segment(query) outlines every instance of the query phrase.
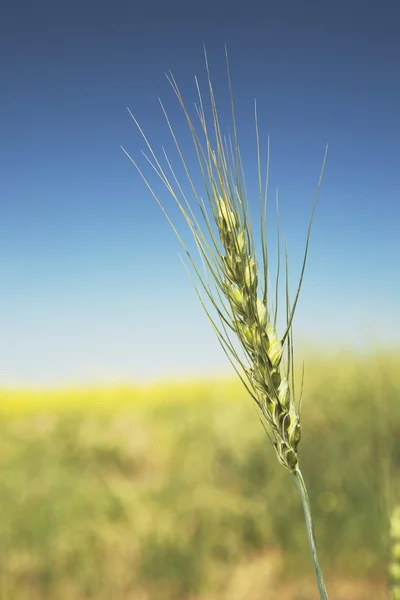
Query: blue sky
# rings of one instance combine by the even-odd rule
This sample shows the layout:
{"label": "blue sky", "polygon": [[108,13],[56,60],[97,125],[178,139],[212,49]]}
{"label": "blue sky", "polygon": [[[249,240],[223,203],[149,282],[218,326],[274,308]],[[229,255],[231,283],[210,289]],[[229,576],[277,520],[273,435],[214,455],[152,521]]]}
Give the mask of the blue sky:
{"label": "blue sky", "polygon": [[[288,241],[293,278],[297,272],[325,145],[329,143],[328,159],[311,241],[309,260],[294,330],[300,347],[368,350],[377,345],[400,345],[400,271],[399,266],[400,80],[398,76],[400,7],[393,1],[374,6],[364,2],[201,2],[91,2],[14,2],[0,9],[0,165],[0,384],[45,386],[69,384],[109,383],[230,373],[230,368],[201,309],[189,279],[177,255],[181,249],[163,215],[119,145],[140,161],[144,144],[125,108],[131,108],[157,151],[172,145],[157,98],[161,96],[184,148],[189,148],[186,125],[164,74],[171,69],[189,106],[196,101],[194,74],[205,85],[203,42],[207,50],[220,113],[227,124],[228,108],[224,45],[228,46],[244,165],[250,192],[254,186],[254,101],[257,97],[262,143],[271,138],[271,197],[279,184],[281,224]],[[164,192],[163,203],[176,215],[172,199]]]}

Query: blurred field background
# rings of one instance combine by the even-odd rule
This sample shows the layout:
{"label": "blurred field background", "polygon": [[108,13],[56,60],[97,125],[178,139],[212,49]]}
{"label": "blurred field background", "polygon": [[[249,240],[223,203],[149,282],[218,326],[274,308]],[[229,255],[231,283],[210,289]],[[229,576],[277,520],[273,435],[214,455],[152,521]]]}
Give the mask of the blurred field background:
{"label": "blurred field background", "polygon": [[[134,388],[68,390],[53,392],[2,390],[0,397],[0,596],[1,600],[120,600],[175,599],[228,600],[277,598],[304,600],[317,598],[299,499],[292,477],[278,464],[250,400],[239,382],[232,381],[177,382]],[[386,575],[388,540],[388,509],[398,498],[400,461],[400,393],[399,352],[364,357],[353,354],[307,360],[302,424],[301,463],[312,501],[319,547],[331,598],[354,600],[387,598]]]}

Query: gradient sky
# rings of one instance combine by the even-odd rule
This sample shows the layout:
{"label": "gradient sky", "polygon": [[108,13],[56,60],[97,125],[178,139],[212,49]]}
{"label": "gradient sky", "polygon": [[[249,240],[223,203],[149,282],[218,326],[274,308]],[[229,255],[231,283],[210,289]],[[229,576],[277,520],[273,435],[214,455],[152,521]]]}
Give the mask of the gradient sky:
{"label": "gradient sky", "polygon": [[[160,210],[119,145],[145,166],[140,153],[145,146],[126,109],[131,108],[157,151],[172,145],[157,98],[161,96],[184,147],[188,142],[186,126],[164,73],[172,70],[189,107],[196,101],[194,74],[205,85],[203,42],[206,47],[222,120],[227,122],[228,110],[224,42],[229,52],[244,166],[250,191],[255,191],[254,97],[257,101],[263,147],[269,134],[271,147],[271,196],[279,184],[281,226],[288,241],[293,279],[297,276],[309,217],[325,147],[329,143],[328,160],[311,240],[309,260],[294,330],[300,345],[363,350],[400,342],[400,233],[400,108],[400,5],[396,2],[369,3],[351,0],[331,2],[202,1],[138,2],[26,2],[3,3],[0,15],[0,385],[50,385],[123,382],[232,372],[204,315],[178,255],[180,247]],[[172,199],[164,192],[163,203],[176,215]]]}

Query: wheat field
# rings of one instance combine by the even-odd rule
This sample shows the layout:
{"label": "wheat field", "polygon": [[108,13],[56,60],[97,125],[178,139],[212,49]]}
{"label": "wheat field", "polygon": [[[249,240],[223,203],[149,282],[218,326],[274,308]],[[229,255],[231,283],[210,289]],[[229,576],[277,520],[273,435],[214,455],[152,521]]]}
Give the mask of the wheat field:
{"label": "wheat field", "polygon": [[[317,599],[299,499],[287,480],[289,475],[278,463],[241,382],[232,381],[172,382],[148,386],[49,391],[7,390],[0,391],[0,600],[147,600],[151,599],[212,600],[270,599],[307,600]],[[300,454],[312,503],[324,572],[332,599],[355,600],[386,598],[390,508],[400,500],[400,355],[397,351],[365,356],[354,355],[307,356],[303,411],[304,429]]]}

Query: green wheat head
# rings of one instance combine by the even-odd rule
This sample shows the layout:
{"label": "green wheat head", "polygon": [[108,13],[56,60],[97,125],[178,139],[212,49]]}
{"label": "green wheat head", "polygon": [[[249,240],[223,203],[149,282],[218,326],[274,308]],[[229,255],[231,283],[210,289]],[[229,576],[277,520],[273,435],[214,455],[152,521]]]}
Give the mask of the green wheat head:
{"label": "green wheat head", "polygon": [[202,289],[216,312],[212,315],[201,295],[199,287],[195,285],[201,303],[224,350],[259,410],[261,420],[282,465],[294,473],[298,467],[298,447],[301,436],[300,416],[301,398],[297,402],[295,394],[293,360],[292,324],[305,269],[311,227],[326,158],[326,151],[317,187],[317,191],[306,239],[303,263],[297,290],[293,303],[289,300],[287,258],[286,254],[285,331],[279,336],[277,332],[280,245],[278,228],[278,261],[274,286],[271,290],[267,237],[267,200],[269,169],[269,145],[265,170],[261,165],[257,110],[255,104],[255,136],[260,216],[261,260],[257,260],[241,157],[239,148],[228,58],[226,54],[233,136],[227,139],[222,134],[207,60],[208,92],[211,109],[210,123],[206,118],[203,99],[197,79],[198,106],[196,106],[198,124],[196,128],[186,108],[178,86],[171,72],[167,77],[181,106],[190,130],[204,186],[206,203],[195,186],[182,150],[164,107],[160,103],[186,175],[194,199],[202,217],[202,227],[165,152],[166,170],[162,167],[136,118],[129,112],[143,137],[149,152],[145,157],[178,205],[194,237],[206,275],[202,276],[196,263],[168,215],[161,201],[141,169],[128,153],[123,149],[137,169],[176,233],[197,276]]}
{"label": "green wheat head", "polygon": [[397,505],[392,512],[390,526],[391,548],[389,571],[391,596],[391,600],[400,600],[400,505]]}

